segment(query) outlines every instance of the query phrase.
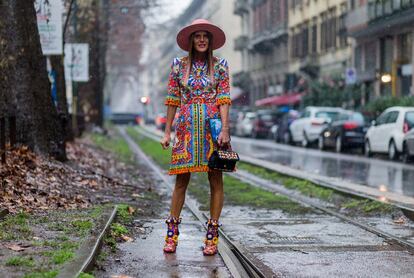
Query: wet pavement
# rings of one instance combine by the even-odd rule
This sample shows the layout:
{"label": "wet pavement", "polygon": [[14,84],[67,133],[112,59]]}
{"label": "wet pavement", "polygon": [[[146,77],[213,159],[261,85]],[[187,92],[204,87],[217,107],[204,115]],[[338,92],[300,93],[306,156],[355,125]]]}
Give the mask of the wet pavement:
{"label": "wet pavement", "polygon": [[246,155],[268,161],[274,162],[311,173],[315,173],[323,176],[339,178],[359,184],[369,186],[384,191],[388,191],[398,193],[407,196],[414,197],[414,165],[406,165],[399,162],[395,162],[374,158],[366,158],[360,155],[340,154],[312,149],[305,149],[300,147],[278,144],[270,140],[258,140],[246,138],[232,137],[232,146],[234,150]]}
{"label": "wet pavement", "polygon": [[[275,209],[255,208],[241,205],[231,206],[225,204],[221,218],[222,228],[227,235],[245,250],[245,254],[266,273],[266,277],[414,277],[414,255],[404,247],[342,220],[313,209],[307,214],[291,214]],[[165,209],[159,213],[159,217],[139,219],[135,222],[146,231],[137,236],[134,241],[120,244],[115,261],[111,263],[104,273],[98,272],[96,277],[110,277],[114,275],[128,275],[132,277],[231,277],[220,256],[212,257],[204,257],[201,252],[204,230],[187,209],[183,210],[180,241],[176,254],[164,255],[162,249],[165,226],[161,217],[168,212],[169,202],[162,203]],[[364,222],[397,230],[401,236],[412,239],[414,235],[409,230],[397,227],[385,222],[382,218],[367,217],[359,219]],[[158,185],[161,194],[169,195],[170,189]],[[153,183],[162,184],[155,174]]]}

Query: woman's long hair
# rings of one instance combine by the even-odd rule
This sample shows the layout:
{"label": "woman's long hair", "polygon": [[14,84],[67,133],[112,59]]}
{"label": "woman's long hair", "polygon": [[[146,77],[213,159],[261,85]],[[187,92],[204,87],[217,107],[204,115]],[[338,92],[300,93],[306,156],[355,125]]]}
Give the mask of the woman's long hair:
{"label": "woman's long hair", "polygon": [[[214,84],[214,65],[213,56],[212,43],[213,37],[208,31],[207,34],[209,41],[207,53],[207,60],[208,70],[207,72],[210,77],[210,82],[213,86]],[[184,79],[184,85],[187,86],[189,77],[192,70],[193,59],[195,54],[194,39],[195,33],[192,33],[189,40],[190,50],[188,56],[188,60],[186,72]]]}

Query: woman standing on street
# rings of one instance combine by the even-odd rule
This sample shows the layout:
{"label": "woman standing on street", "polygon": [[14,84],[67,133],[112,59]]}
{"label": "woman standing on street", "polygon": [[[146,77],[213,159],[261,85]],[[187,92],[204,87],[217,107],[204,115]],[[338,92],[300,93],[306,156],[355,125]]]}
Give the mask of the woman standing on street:
{"label": "woman standing on street", "polygon": [[[181,221],[180,214],[184,203],[186,190],[190,180],[191,172],[208,172],[211,193],[210,208],[210,218],[207,223],[208,227],[203,255],[213,255],[217,253],[219,219],[223,205],[224,194],[223,189],[223,176],[221,171],[213,171],[208,168],[208,160],[214,149],[220,147],[229,146],[230,141],[228,116],[231,103],[229,92],[229,76],[227,60],[213,56],[213,51],[223,46],[225,42],[225,34],[220,28],[203,19],[197,19],[178,33],[177,42],[180,48],[188,52],[188,56],[173,59],[168,86],[168,92],[165,103],[168,107],[167,112],[167,121],[164,136],[160,143],[164,149],[168,149],[171,138],[171,127],[178,106],[179,108],[179,115],[176,125],[176,132],[175,141],[172,147],[172,156],[169,175],[177,175],[171,205],[170,215],[166,221],[168,228],[167,235],[165,239],[164,252],[171,253],[175,252],[178,241],[179,232],[178,227]],[[217,141],[213,142],[208,119],[221,119],[222,123],[222,129]]]}

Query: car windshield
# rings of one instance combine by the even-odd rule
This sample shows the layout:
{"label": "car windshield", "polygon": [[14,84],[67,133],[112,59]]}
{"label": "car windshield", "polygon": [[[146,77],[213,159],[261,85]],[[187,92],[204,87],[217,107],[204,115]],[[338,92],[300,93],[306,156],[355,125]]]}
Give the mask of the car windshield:
{"label": "car windshield", "polygon": [[315,114],[316,119],[317,118],[326,118],[324,119],[328,118],[333,120],[336,119],[339,114],[339,112],[331,111],[320,111]]}
{"label": "car windshield", "polygon": [[414,112],[407,112],[406,115],[405,120],[408,125],[409,129],[410,129],[414,128]]}
{"label": "car windshield", "polygon": [[365,121],[363,115],[360,113],[354,113],[350,115],[349,120],[357,122],[361,124],[363,124]]}

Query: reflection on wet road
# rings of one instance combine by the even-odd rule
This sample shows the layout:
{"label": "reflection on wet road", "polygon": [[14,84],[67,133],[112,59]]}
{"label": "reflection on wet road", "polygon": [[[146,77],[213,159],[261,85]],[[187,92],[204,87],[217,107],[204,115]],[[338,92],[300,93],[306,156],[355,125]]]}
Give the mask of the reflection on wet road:
{"label": "reflection on wet road", "polygon": [[342,179],[376,188],[382,191],[389,191],[399,193],[408,196],[414,196],[414,165],[406,165],[402,163],[388,161],[377,159],[371,159],[359,156],[320,151],[313,149],[307,149],[285,145],[275,143],[269,140],[256,140],[236,137],[232,137],[232,148],[240,153],[253,157],[282,164],[294,168],[303,170],[307,172],[316,173],[324,176],[342,178]]}

